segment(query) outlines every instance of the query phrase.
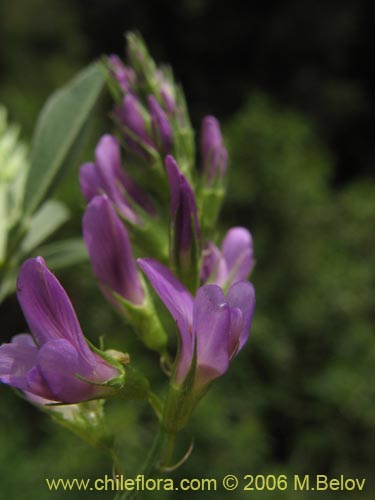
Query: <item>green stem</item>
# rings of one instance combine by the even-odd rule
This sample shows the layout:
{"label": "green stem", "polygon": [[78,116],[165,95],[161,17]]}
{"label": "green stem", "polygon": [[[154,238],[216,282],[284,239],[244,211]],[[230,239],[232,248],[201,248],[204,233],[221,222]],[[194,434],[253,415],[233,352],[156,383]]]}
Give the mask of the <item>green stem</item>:
{"label": "green stem", "polygon": [[[137,475],[139,474],[145,476],[146,479],[151,476],[159,469],[160,463],[160,459],[164,445],[166,437],[166,432],[162,426],[160,425],[156,436],[149,454],[145,462],[141,468]],[[140,490],[135,490],[133,491],[123,492],[116,494],[115,500],[133,500],[140,497],[143,491]]]}
{"label": "green stem", "polygon": [[161,403],[159,399],[156,395],[156,394],[150,391],[148,394],[148,401],[150,405],[154,411],[157,418],[160,423],[162,419],[162,414],[163,408]]}
{"label": "green stem", "polygon": [[164,454],[163,455],[161,465],[162,467],[166,467],[170,466],[171,461],[172,461],[175,443],[176,434],[168,433],[167,436],[167,443]]}

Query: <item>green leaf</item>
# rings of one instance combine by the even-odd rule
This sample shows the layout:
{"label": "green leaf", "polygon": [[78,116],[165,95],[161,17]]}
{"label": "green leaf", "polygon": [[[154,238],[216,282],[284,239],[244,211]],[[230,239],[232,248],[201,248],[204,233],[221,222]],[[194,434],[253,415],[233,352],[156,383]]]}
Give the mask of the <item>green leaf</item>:
{"label": "green leaf", "polygon": [[28,232],[21,244],[21,254],[27,254],[40,244],[69,218],[69,212],[65,205],[60,202],[52,200],[47,200],[41,207],[31,218]]}
{"label": "green leaf", "polygon": [[7,236],[8,229],[7,224],[7,202],[6,204],[7,198],[6,187],[0,184],[0,266],[5,259],[6,254]]}
{"label": "green leaf", "polygon": [[31,165],[26,184],[25,197],[25,213],[32,214],[45,198],[54,182],[58,179],[65,169],[67,162],[76,149],[78,141],[104,85],[104,71],[99,63],[94,63],[82,71],[70,82],[51,96],[47,101],[39,117],[32,143],[31,160]]}
{"label": "green leaf", "polygon": [[14,269],[10,269],[6,271],[6,273],[1,277],[0,284],[0,304],[7,296],[12,294],[15,290],[16,289],[16,285],[17,271]]}
{"label": "green leaf", "polygon": [[44,257],[48,266],[54,270],[60,268],[65,267],[86,261],[88,260],[88,256],[87,251],[82,239],[78,238],[73,238],[49,244],[39,248],[38,250],[38,254]]}

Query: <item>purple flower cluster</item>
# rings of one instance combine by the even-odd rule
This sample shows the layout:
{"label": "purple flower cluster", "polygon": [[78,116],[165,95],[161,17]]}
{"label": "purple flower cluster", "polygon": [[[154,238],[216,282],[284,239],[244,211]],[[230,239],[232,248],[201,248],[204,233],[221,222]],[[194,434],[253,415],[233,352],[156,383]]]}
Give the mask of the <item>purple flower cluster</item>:
{"label": "purple flower cluster", "polygon": [[101,356],[90,349],[84,337],[72,305],[65,291],[55,277],[47,268],[43,259],[39,258],[27,260],[20,269],[17,285],[17,296],[32,334],[20,334],[13,337],[11,343],[0,346],[0,381],[23,391],[29,399],[42,398],[47,402],[74,403],[108,395],[111,391],[106,383],[121,376],[119,369]]}
{"label": "purple flower cluster", "polygon": [[[188,122],[182,98],[169,73],[155,66],[142,45],[137,46],[132,38],[131,67],[126,65],[116,56],[110,56],[108,63],[111,73],[121,92],[121,99],[114,111],[121,139],[131,159],[130,168],[135,157],[150,162],[159,161],[163,189],[169,187],[169,208],[164,196],[151,198],[144,188],[147,184],[148,169],[137,170],[139,186],[122,163],[120,141],[113,135],[104,135],[97,144],[94,161],[81,166],[79,177],[81,190],[88,204],[83,219],[83,235],[94,273],[105,296],[140,333],[140,337],[147,346],[164,354],[166,350],[166,337],[155,311],[142,271],[176,323],[179,331],[180,343],[171,384],[181,388],[189,377],[192,381],[190,389],[194,394],[200,394],[217,378],[226,372],[232,359],[238,354],[248,339],[255,307],[255,293],[253,285],[247,280],[254,265],[252,236],[246,228],[234,227],[226,233],[220,248],[207,239],[207,226],[204,222],[207,199],[214,200],[223,190],[227,166],[227,154],[218,120],[211,116],[204,117],[202,124],[200,146],[201,165],[195,174],[189,167],[195,160],[194,150],[181,132]],[[106,396],[117,379],[121,379],[121,369],[100,351],[92,350],[84,338],[72,306],[65,292],[55,277],[47,268],[41,257],[27,261],[21,268],[18,281],[18,298],[33,335],[16,335],[11,343],[0,346],[0,380],[21,390],[30,397],[66,403],[73,403]],[[156,232],[163,241],[169,240],[169,256],[162,262],[156,261]],[[169,212],[169,233],[160,221]],[[136,260],[132,243],[141,257]]]}

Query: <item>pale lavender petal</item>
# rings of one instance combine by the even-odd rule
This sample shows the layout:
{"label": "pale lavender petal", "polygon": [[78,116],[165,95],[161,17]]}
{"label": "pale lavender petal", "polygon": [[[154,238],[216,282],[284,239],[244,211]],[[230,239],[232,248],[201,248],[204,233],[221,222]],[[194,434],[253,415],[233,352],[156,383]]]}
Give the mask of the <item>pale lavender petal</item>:
{"label": "pale lavender petal", "polygon": [[[39,351],[38,360],[38,366],[45,381],[51,392],[58,401],[69,403],[77,403],[99,395],[103,393],[101,388],[90,383],[79,380],[78,375],[96,383],[105,383],[109,378],[101,378],[100,374],[96,374],[94,379],[94,368],[82,358],[77,350],[67,340],[62,339],[45,343]],[[116,376],[116,372],[113,372],[113,376]]]}
{"label": "pale lavender petal", "polygon": [[145,258],[137,260],[138,264],[146,275],[154,289],[177,323],[179,329],[181,334],[181,350],[180,359],[191,359],[193,346],[191,329],[193,321],[193,298],[190,293],[165,266],[152,259]]}
{"label": "pale lavender petal", "polygon": [[240,227],[234,227],[227,232],[222,244],[222,253],[226,261],[231,283],[235,283],[237,281],[246,280],[254,265],[253,252],[253,245],[251,233],[246,228]]}
{"label": "pale lavender petal", "polygon": [[112,290],[132,303],[139,305],[143,303],[144,294],[131,248],[127,232],[123,224],[106,196],[97,196],[89,203],[83,218],[83,237],[88,250],[95,275],[106,289]]}
{"label": "pale lavender petal", "polygon": [[29,371],[35,365],[38,353],[37,347],[30,334],[20,334],[12,338],[11,343],[7,343],[0,346],[0,381],[7,384],[22,390],[26,389],[27,383],[27,375]]}
{"label": "pale lavender petal", "polygon": [[213,116],[205,116],[202,121],[201,140],[201,151],[204,163],[208,160],[212,149],[219,147],[222,143],[222,138],[219,121]]}
{"label": "pale lavender petal", "polygon": [[[27,391],[24,391],[24,395],[29,402],[35,405],[51,405],[51,403],[56,403],[60,402],[54,399],[53,398],[51,394],[51,398],[48,399],[44,397],[42,397]],[[62,408],[61,405],[60,408]]]}
{"label": "pale lavender petal", "polygon": [[[249,336],[250,330],[255,308],[255,291],[253,286],[251,283],[244,281],[239,281],[230,288],[227,294],[226,299],[231,309],[232,308],[237,308],[241,310],[243,317],[242,329],[239,336],[238,351],[242,349]],[[234,325],[234,329],[233,334],[231,331],[231,339],[238,336],[238,322],[236,321]]]}
{"label": "pale lavender petal", "polygon": [[164,111],[156,100],[154,96],[150,95],[148,98],[148,103],[150,111],[153,132],[154,138],[154,144],[161,144],[161,149],[163,154],[165,155],[171,152],[172,146],[172,128]]}
{"label": "pale lavender petal", "polygon": [[96,168],[95,163],[86,163],[80,167],[79,174],[79,179],[81,191],[87,202],[91,201],[92,198],[97,195],[104,191],[104,187]]}
{"label": "pale lavender petal", "polygon": [[217,162],[216,164],[219,169],[221,178],[224,179],[226,174],[227,169],[228,157],[228,153],[227,149],[223,146],[221,146],[218,150],[218,155]]}
{"label": "pale lavender petal", "polygon": [[218,248],[212,242],[208,242],[203,253],[201,272],[200,278],[202,283],[205,284],[209,282],[222,286],[225,284],[228,277],[228,271],[226,262],[222,254]]}
{"label": "pale lavender petal", "polygon": [[30,329],[40,347],[48,341],[63,338],[69,340],[73,346],[83,354],[89,356],[90,352],[82,333],[77,317],[69,298],[60,283],[47,267],[42,256],[26,260],[19,271],[17,283],[17,296]]}
{"label": "pale lavender petal", "polygon": [[227,371],[229,364],[229,342],[230,312],[221,288],[216,285],[205,285],[198,290],[194,303],[193,318],[193,331],[197,338],[197,364],[196,383],[198,387],[202,387]]}

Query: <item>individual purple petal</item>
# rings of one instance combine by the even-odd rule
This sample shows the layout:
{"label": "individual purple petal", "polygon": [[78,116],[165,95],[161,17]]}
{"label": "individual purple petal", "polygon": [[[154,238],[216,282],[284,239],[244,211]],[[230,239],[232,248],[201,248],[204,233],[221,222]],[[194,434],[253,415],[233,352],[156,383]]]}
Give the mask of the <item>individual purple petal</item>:
{"label": "individual purple petal", "polygon": [[27,373],[27,384],[25,392],[30,400],[34,400],[39,398],[47,400],[47,404],[53,401],[61,401],[52,393],[45,380],[38,365],[36,365]]}
{"label": "individual purple petal", "polygon": [[115,112],[120,121],[125,128],[125,137],[127,145],[133,152],[142,156],[148,158],[148,153],[142,145],[143,144],[152,148],[153,144],[146,130],[145,120],[141,111],[141,105],[137,99],[137,98],[130,94],[127,94],[124,99],[122,106],[118,107]]}
{"label": "individual purple petal", "polygon": [[140,188],[126,172],[122,172],[122,177],[121,181],[124,188],[126,192],[130,197],[141,209],[147,213],[152,217],[156,216],[157,212],[154,204],[147,194]]}
{"label": "individual purple petal", "polygon": [[207,116],[202,120],[201,139],[201,151],[203,170],[207,176],[208,184],[211,184],[218,174],[223,180],[226,172],[227,160],[227,151],[223,144],[222,136],[219,122],[214,116]]}
{"label": "individual purple petal", "polygon": [[129,203],[125,196],[125,189],[126,180],[121,168],[121,160],[120,145],[115,137],[107,134],[101,138],[95,150],[96,162],[96,167],[101,183],[103,191],[112,201],[126,219],[133,223],[139,223],[139,217]]}
{"label": "individual purple petal", "polygon": [[136,77],[134,72],[132,68],[126,66],[118,56],[113,54],[108,57],[108,61],[111,69],[115,78],[118,82],[124,92],[130,92],[135,82]]}
{"label": "individual purple petal", "polygon": [[60,338],[64,338],[70,341],[70,343],[83,353],[87,354],[91,353],[84,339],[79,323],[72,305],[65,291],[59,282],[47,267],[42,257],[28,259],[20,268],[17,284],[17,296],[28,324],[39,346],[41,346],[49,340],[56,340]]}
{"label": "individual purple petal", "polygon": [[249,231],[242,227],[233,227],[227,232],[222,244],[222,253],[225,260],[226,261],[229,274],[230,283],[234,283],[241,280],[246,280],[254,265],[253,254],[253,246],[252,237]]}
{"label": "individual purple petal", "polygon": [[107,296],[111,297],[112,290],[129,301],[137,305],[143,304],[144,294],[126,230],[106,196],[97,196],[89,203],[83,218],[83,236],[87,247],[94,272],[106,292]]}
{"label": "individual purple petal", "polygon": [[160,144],[161,152],[165,155],[171,152],[172,146],[172,128],[164,111],[156,100],[154,96],[150,95],[148,98],[148,103],[150,111],[152,128],[154,141],[155,146]]}
{"label": "individual purple petal", "polygon": [[156,72],[156,78],[159,84],[160,93],[163,101],[164,106],[166,110],[169,114],[173,114],[175,110],[176,106],[175,90],[173,84],[171,80],[162,70],[158,69]]}
{"label": "individual purple petal", "polygon": [[234,307],[230,307],[230,331],[229,348],[228,350],[231,358],[236,355],[238,351],[240,346],[241,338],[244,328],[244,316],[240,308]]}
{"label": "individual purple petal", "polygon": [[38,366],[43,377],[48,387],[57,400],[68,403],[75,403],[86,400],[101,394],[101,388],[93,384],[80,380],[77,375],[98,384],[103,383],[116,376],[117,372],[113,367],[110,371],[105,370],[104,374],[100,373],[95,373],[95,365],[88,363],[70,343],[64,339],[59,339],[47,343],[43,345],[39,352],[38,359]]}
{"label": "individual purple petal", "polygon": [[133,205],[137,205],[151,216],[155,215],[155,207],[147,195],[142,191],[122,168],[121,161],[121,154],[120,145],[117,139],[113,136],[107,134],[102,136],[96,147],[95,154],[95,163],[88,163],[83,165],[80,170],[80,184],[82,192],[88,202],[90,202],[94,196],[101,194],[107,195],[124,218],[134,224],[142,223],[139,215],[135,210]]}
{"label": "individual purple petal", "polygon": [[97,169],[102,180],[104,191],[128,220],[135,223],[139,222],[139,218],[130,205],[128,198],[129,197],[145,211],[151,215],[155,214],[155,209],[153,204],[149,198],[136,184],[126,172],[122,169],[121,162],[121,150],[119,142],[114,136],[107,134],[100,139],[95,152]]}
{"label": "individual purple petal", "polygon": [[27,385],[27,375],[29,371],[34,365],[36,361],[38,353],[37,347],[30,334],[21,334],[13,337],[10,343],[4,344],[0,346],[0,381],[22,390],[25,390]]}
{"label": "individual purple petal", "polygon": [[197,388],[202,387],[224,373],[228,369],[229,363],[229,354],[228,350],[229,342],[230,312],[221,288],[216,285],[207,285],[200,288],[197,293],[194,303],[193,316],[193,331],[197,338],[197,360],[196,383]]}
{"label": "individual purple petal", "polygon": [[165,266],[154,260],[149,258],[137,259],[138,264],[146,275],[155,291],[169,311],[176,322],[181,334],[181,358],[186,359],[191,359],[192,353],[192,337],[191,328],[193,320],[193,298],[190,293]]}
{"label": "individual purple petal", "polygon": [[[242,328],[240,333],[238,329],[239,322],[238,318],[235,319],[233,326],[231,329],[231,347],[235,344],[239,346],[235,353],[229,353],[232,355],[241,350],[248,339],[255,308],[255,291],[253,285],[246,281],[240,281],[231,286],[226,296],[226,299],[231,309],[236,308],[242,312]],[[237,317],[238,313],[235,313]]]}
{"label": "individual purple petal", "polygon": [[87,202],[91,201],[92,198],[97,195],[104,191],[103,184],[97,171],[97,169],[94,163],[86,163],[80,167],[79,174],[79,180],[81,191]]}
{"label": "individual purple petal", "polygon": [[191,252],[195,241],[200,241],[200,232],[196,205],[194,193],[186,178],[181,172],[176,162],[172,156],[168,155],[165,161],[166,168],[169,181],[171,197],[171,212],[174,236],[175,251],[177,259],[181,261],[188,261],[187,257]]}
{"label": "individual purple petal", "polygon": [[216,284],[220,286],[224,285],[227,279],[228,275],[228,271],[226,262],[222,254],[218,248],[212,242],[207,242],[206,246],[203,252],[202,264],[200,278],[202,283],[206,283],[211,282]]}

